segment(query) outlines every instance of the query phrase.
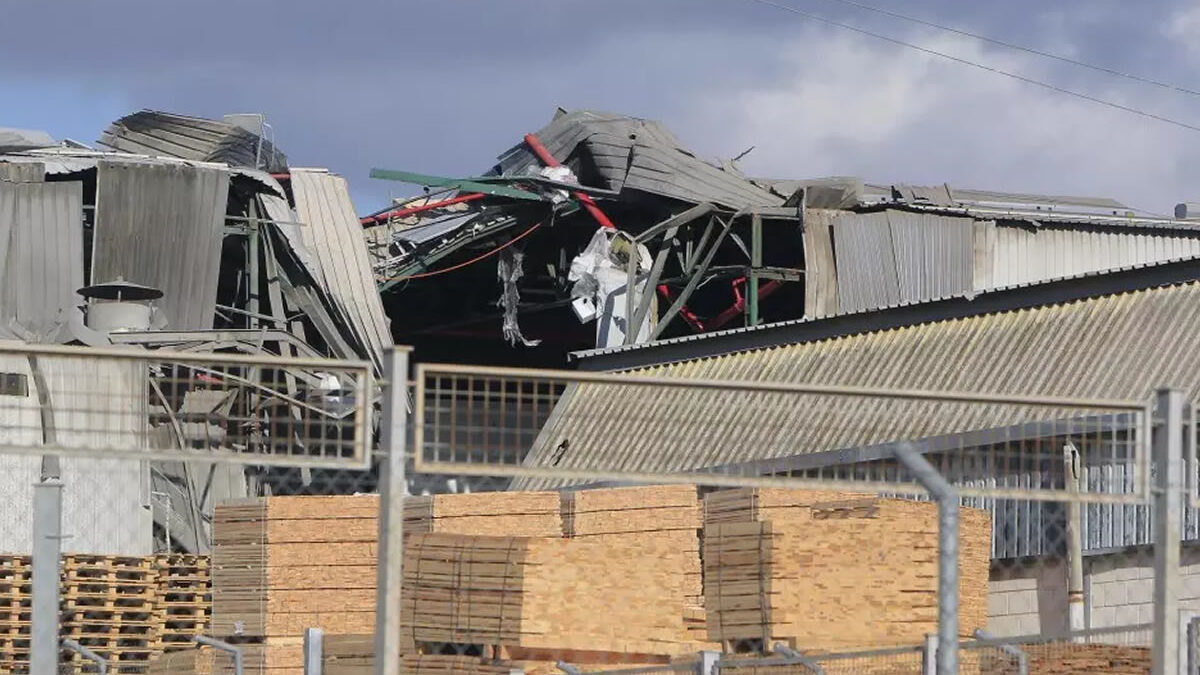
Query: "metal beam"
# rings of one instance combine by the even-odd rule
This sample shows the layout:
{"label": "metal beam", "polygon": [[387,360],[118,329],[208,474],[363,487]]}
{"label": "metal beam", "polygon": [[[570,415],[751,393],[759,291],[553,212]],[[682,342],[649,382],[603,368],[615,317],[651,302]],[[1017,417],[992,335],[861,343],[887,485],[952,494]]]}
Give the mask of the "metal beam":
{"label": "metal beam", "polygon": [[370,172],[369,177],[426,186],[455,188],[460,190],[520,200],[542,202],[549,200],[545,197],[539,194],[503,185],[482,183],[467,179],[456,179],[415,173],[411,172],[373,168]]}
{"label": "metal beam", "polygon": [[762,264],[762,217],[755,212],[752,216],[751,227],[752,232],[751,243],[751,270],[748,276],[748,282],[747,299],[749,316],[747,325],[752,327],[759,324],[759,282],[758,269]]}
{"label": "metal beam", "polygon": [[[675,232],[680,227],[716,210],[715,205],[706,202],[692,207],[653,226],[636,235],[635,242],[644,243],[663,233]],[[668,233],[667,237],[672,236]]]}
{"label": "metal beam", "polygon": [[720,232],[712,244],[705,253],[699,265],[691,272],[692,276],[685,287],[661,319],[652,334],[651,340],[655,340],[680,311],[702,280],[717,251],[730,231],[737,213],[725,221]]}
{"label": "metal beam", "polygon": [[640,299],[633,318],[633,325],[640,326],[645,319],[657,291],[656,287],[664,269],[666,261],[674,244],[674,238],[680,226],[676,225],[666,230],[660,247],[645,285],[645,290]]}

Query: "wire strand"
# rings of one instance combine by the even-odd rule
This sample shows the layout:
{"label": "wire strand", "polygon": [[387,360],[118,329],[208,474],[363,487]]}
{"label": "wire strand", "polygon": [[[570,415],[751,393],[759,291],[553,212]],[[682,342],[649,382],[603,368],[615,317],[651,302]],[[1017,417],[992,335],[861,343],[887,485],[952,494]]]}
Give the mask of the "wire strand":
{"label": "wire strand", "polygon": [[377,283],[384,283],[394,281],[405,281],[435,276],[451,272],[468,266],[481,261],[495,254],[516,243],[530,234],[542,225],[541,221],[504,244],[488,251],[470,260],[443,269],[411,275],[392,277],[381,280]]}
{"label": "wire strand", "polygon": [[961,29],[859,2],[855,0],[825,0],[829,2],[834,2],[929,27],[1037,56],[1088,69],[1193,96],[1200,96],[1200,91],[1182,86],[1141,76],[1070,58],[1062,55],[1044,51],[998,39]]}
{"label": "wire strand", "polygon": [[912,43],[834,20],[793,7],[768,0],[747,0],[793,13],[823,23],[858,33],[904,47],[961,64],[1003,76],[1052,91],[1185,129],[1200,132],[1200,126],[1195,125],[1062,87],[1008,71],[979,63]]}

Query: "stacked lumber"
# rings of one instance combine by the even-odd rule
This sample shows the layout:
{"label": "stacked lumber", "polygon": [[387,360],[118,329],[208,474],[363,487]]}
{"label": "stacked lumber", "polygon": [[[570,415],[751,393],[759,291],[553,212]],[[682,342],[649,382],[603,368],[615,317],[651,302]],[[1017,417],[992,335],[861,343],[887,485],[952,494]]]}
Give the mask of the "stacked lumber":
{"label": "stacked lumber", "polygon": [[374,626],[378,497],[372,496],[304,496],[239,500],[217,505],[214,511],[212,570],[212,630],[216,635],[270,638],[300,638],[305,628],[321,628],[330,633],[369,633]]}
{"label": "stacked lumber", "polygon": [[661,486],[610,488],[563,492],[562,497],[563,531],[568,537],[600,543],[612,548],[623,547],[654,557],[663,567],[679,573],[685,608],[684,616],[685,636],[689,642],[701,643],[707,640],[703,595],[699,531],[702,526],[698,491],[696,485],[667,485]]}
{"label": "stacked lumber", "polygon": [[641,552],[577,539],[472,536],[436,533],[412,536],[405,548],[401,625],[403,651],[414,654],[424,644],[443,643],[644,654],[672,654],[694,649],[684,642],[683,605],[680,575]]}
{"label": "stacked lumber", "polygon": [[[1143,647],[1116,645],[1061,643],[1020,645],[1027,656],[1030,675],[1082,675],[1094,673],[1103,673],[1117,675],[1143,675],[1151,671],[1151,650]],[[999,675],[1005,672],[1012,672],[1010,658],[1007,665],[1003,659],[996,659],[995,667],[990,669],[985,666],[983,673]]]}
{"label": "stacked lumber", "polygon": [[565,492],[562,496],[563,529],[566,536],[603,543],[609,546],[623,546],[641,550],[652,555],[661,554],[663,562],[682,573],[685,598],[690,606],[702,606],[703,598],[699,552],[699,531],[702,526],[697,488],[693,485],[658,486],[600,489]]}
{"label": "stacked lumber", "polygon": [[774,516],[787,517],[798,509],[811,508],[813,504],[874,496],[866,494],[819,490],[802,490],[783,488],[744,488],[712,492],[703,497],[703,522],[705,526],[731,522],[736,523],[772,520]]}
{"label": "stacked lumber", "polygon": [[404,531],[406,535],[436,532],[470,535],[494,535],[528,537],[562,537],[563,533],[558,492],[491,492],[490,493],[454,494],[408,497],[404,505]]}
{"label": "stacked lumber", "polygon": [[[935,632],[937,613],[937,517],[935,503],[868,497],[821,501],[827,495],[781,494],[774,490],[737,490],[742,495],[714,494],[721,506],[707,512],[721,514],[718,522],[705,526],[704,559],[709,636],[733,651],[757,650],[781,640],[811,653],[920,644],[927,633]],[[960,524],[960,621],[964,633],[985,625],[990,549],[990,515],[980,510],[962,509]],[[741,516],[736,515],[735,503],[742,505]]]}
{"label": "stacked lumber", "polygon": [[209,557],[205,555],[183,554],[158,555],[155,562],[159,572],[157,591],[157,608],[160,618],[162,648],[167,651],[191,647],[195,636],[207,633],[211,614],[211,582]]}

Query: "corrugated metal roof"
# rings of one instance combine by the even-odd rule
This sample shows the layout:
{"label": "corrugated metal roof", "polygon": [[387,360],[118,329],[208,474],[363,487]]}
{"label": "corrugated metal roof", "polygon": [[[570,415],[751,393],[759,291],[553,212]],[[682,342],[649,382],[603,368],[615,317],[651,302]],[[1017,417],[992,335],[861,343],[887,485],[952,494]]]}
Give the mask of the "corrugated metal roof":
{"label": "corrugated metal roof", "polygon": [[155,111],[145,110],[120,118],[104,131],[99,143],[106,147],[126,152],[204,161],[216,161],[244,167],[261,168],[272,172],[286,170],[286,157],[260,136],[239,126],[225,122]]}
{"label": "corrugated metal roof", "polygon": [[230,175],[228,170],[176,165],[134,163],[103,160],[98,165],[96,216],[91,278],[96,284],[122,277],[126,280],[162,289],[164,296],[156,305],[172,329],[205,329],[213,327],[224,224]]}
{"label": "corrugated metal roof", "polygon": [[59,326],[67,323],[81,301],[76,292],[83,284],[82,182],[18,183],[0,181],[0,323],[18,332],[28,332],[45,338]]}
{"label": "corrugated metal roof", "polygon": [[[1159,387],[1176,387],[1195,397],[1200,391],[1200,281],[1045,306],[936,322],[651,367],[638,372],[666,377],[770,381],[878,388],[1044,395],[1081,398],[1142,399]],[[828,397],[644,388],[629,391],[580,383],[559,404],[529,455],[528,464],[592,470],[672,472],[754,460],[814,453],[1002,426],[1032,420],[1031,411],[1018,412],[1008,406],[973,406],[864,399],[833,400]],[[569,439],[569,449],[554,456],[562,439]],[[536,481],[523,481],[522,486],[542,485]]]}
{"label": "corrugated metal roof", "polygon": [[308,250],[315,254],[320,266],[318,279],[337,303],[347,325],[352,326],[360,343],[366,347],[373,362],[378,366],[382,364],[384,347],[392,345],[390,329],[376,285],[360,222],[354,209],[345,179],[319,169],[293,169],[291,175],[297,215],[304,226],[295,228],[291,236],[298,235]]}
{"label": "corrugated metal roof", "polygon": [[[560,114],[547,126],[535,134],[554,157],[580,175],[584,157],[606,183],[600,187],[618,191],[634,190],[695,203],[708,202],[735,209],[747,206],[778,206],[783,199],[739,175],[726,171],[696,157],[660,123],[621,115],[586,110]],[[523,143],[502,155],[492,173],[517,176],[542,167],[541,163]]]}

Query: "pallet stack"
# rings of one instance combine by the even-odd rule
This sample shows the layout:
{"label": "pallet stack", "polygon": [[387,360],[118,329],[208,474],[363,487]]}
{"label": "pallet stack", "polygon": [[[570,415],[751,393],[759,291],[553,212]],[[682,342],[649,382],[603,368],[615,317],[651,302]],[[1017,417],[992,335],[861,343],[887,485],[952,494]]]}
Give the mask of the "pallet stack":
{"label": "pallet stack", "polygon": [[[937,513],[933,503],[859,496],[825,501],[829,494],[808,495],[791,491],[747,489],[709,495],[706,515],[718,521],[705,524],[704,559],[709,636],[730,651],[758,651],[780,641],[810,652],[832,651],[918,644],[936,628],[937,588]],[[990,551],[990,517],[984,511],[962,509],[960,525],[960,622],[965,633],[985,625]]]}
{"label": "pallet stack", "polygon": [[161,645],[164,652],[192,647],[195,636],[207,633],[211,616],[211,589],[210,558],[205,555],[183,554],[158,555],[155,561],[158,571],[157,604],[161,625]]}
{"label": "pallet stack", "polygon": [[686,634],[689,640],[699,643],[708,640],[706,635],[699,534],[702,524],[698,491],[696,485],[665,485],[659,486],[612,488],[563,492],[562,497],[563,530],[567,537],[603,544],[611,548],[626,548],[654,557],[662,567],[678,572],[685,606],[684,617]]}
{"label": "pallet stack", "polygon": [[647,655],[673,654],[694,649],[684,642],[683,606],[679,575],[660,564],[651,555],[577,539],[470,536],[434,533],[413,536],[405,547],[401,646],[405,654],[422,653],[427,646],[443,644],[497,646],[558,651],[566,650]]}
{"label": "pallet stack", "polygon": [[[74,640],[106,659],[113,668],[147,664],[160,649],[161,626],[157,604],[158,572],[151,557],[63,555],[59,630],[61,638]],[[68,651],[62,658],[63,664],[80,664],[85,660],[79,655]]]}
{"label": "pallet stack", "polygon": [[28,666],[29,652],[32,571],[29,556],[0,556],[0,672],[9,673]]}

